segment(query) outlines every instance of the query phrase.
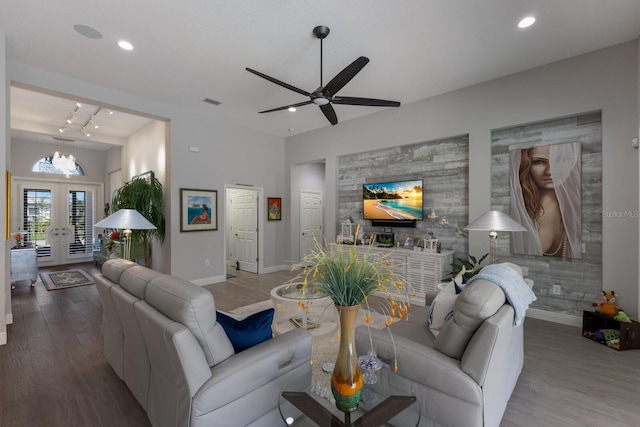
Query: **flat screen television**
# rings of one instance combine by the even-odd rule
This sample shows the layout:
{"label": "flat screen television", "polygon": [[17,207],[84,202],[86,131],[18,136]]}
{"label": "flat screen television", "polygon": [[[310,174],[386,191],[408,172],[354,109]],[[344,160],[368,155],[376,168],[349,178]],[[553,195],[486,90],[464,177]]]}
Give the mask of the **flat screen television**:
{"label": "flat screen television", "polygon": [[377,221],[400,221],[405,222],[419,220],[423,220],[423,179],[418,180],[402,181],[396,181],[366,184],[363,185],[363,215],[364,219]]}

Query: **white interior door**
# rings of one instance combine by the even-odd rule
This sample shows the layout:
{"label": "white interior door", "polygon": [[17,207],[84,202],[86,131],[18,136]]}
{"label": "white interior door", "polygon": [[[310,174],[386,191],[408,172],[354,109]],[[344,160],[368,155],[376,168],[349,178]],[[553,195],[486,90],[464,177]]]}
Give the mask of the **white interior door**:
{"label": "white interior door", "polygon": [[241,189],[229,189],[229,204],[231,209],[230,226],[229,230],[231,234],[229,239],[230,253],[231,260],[238,263],[240,270],[254,273],[258,273],[258,203],[259,194],[258,190]]}
{"label": "white interior door", "polygon": [[39,265],[54,265],[88,261],[92,260],[93,238],[93,226],[95,215],[95,203],[98,186],[92,185],[65,183],[25,181],[17,183],[18,196],[20,200],[18,204],[20,229],[26,231],[25,240],[26,244],[36,245]]}
{"label": "white interior door", "polygon": [[315,246],[316,240],[321,242],[322,236],[322,195],[320,192],[306,191],[300,191],[300,261],[307,254],[311,252]]}

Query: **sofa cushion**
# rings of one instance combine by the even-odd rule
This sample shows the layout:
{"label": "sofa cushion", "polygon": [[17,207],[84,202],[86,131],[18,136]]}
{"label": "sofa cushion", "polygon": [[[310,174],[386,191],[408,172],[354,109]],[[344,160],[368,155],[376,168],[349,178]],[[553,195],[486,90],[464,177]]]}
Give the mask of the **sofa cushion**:
{"label": "sofa cushion", "polygon": [[120,286],[125,290],[139,299],[145,299],[145,290],[148,282],[162,274],[162,273],[149,269],[139,265],[136,265],[123,272],[120,279]]}
{"label": "sofa cushion", "polygon": [[131,261],[123,259],[117,258],[115,259],[109,260],[103,264],[102,269],[102,274],[108,279],[115,284],[119,284],[121,276],[123,272],[132,267],[136,266],[137,264]]}
{"label": "sofa cushion", "polygon": [[234,354],[233,346],[222,327],[216,320],[215,304],[212,294],[199,286],[187,281],[173,276],[161,275],[150,281],[147,286],[145,296],[147,303],[172,320],[182,324],[191,331],[202,348],[208,364],[212,367]]}
{"label": "sofa cushion", "polygon": [[453,358],[460,359],[469,341],[474,333],[485,320],[495,314],[506,301],[504,293],[500,287],[493,283],[486,280],[477,280],[464,288],[455,301],[453,317],[443,326],[434,342],[435,349]]}
{"label": "sofa cushion", "polygon": [[453,280],[441,286],[439,285],[440,290],[432,302],[429,309],[427,320],[427,326],[433,335],[437,336],[447,320],[453,315],[453,308],[458,295]]}
{"label": "sofa cushion", "polygon": [[275,310],[272,308],[252,314],[240,320],[234,318],[218,311],[217,314],[217,320],[222,326],[230,340],[236,353],[240,352],[246,349],[269,339],[273,336],[271,327]]}

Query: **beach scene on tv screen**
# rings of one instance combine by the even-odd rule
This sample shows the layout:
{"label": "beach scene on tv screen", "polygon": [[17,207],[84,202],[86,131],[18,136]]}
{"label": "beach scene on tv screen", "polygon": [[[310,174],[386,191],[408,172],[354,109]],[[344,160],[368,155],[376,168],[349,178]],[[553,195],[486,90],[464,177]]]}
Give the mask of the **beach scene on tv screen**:
{"label": "beach scene on tv screen", "polygon": [[385,220],[418,220],[422,219],[422,180],[416,180],[412,181],[403,181],[383,183],[363,184],[364,219]]}

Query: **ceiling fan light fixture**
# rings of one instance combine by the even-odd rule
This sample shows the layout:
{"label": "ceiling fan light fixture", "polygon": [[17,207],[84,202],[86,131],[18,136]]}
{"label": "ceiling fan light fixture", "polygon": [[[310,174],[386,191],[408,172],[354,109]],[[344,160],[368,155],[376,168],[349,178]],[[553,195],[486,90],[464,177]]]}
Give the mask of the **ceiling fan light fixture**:
{"label": "ceiling fan light fixture", "polygon": [[329,99],[328,99],[324,97],[318,97],[314,99],[313,98],[313,103],[319,106],[326,105],[329,103]]}

